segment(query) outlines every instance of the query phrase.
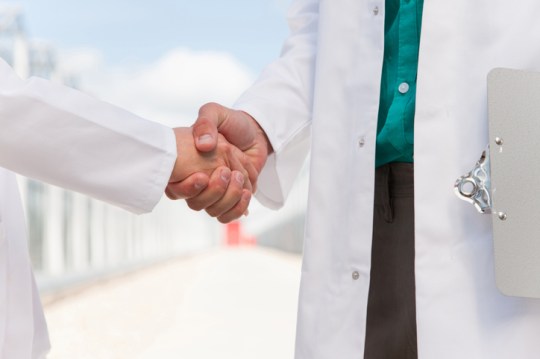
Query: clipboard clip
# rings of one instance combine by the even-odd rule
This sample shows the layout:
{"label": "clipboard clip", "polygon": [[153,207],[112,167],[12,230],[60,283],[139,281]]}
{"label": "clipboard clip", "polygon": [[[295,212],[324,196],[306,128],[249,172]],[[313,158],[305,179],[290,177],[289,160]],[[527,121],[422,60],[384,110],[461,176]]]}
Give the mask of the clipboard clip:
{"label": "clipboard clip", "polygon": [[465,175],[457,179],[454,186],[454,191],[459,198],[472,204],[473,204],[478,211],[483,214],[491,214],[493,210],[492,205],[491,189],[489,144],[482,154],[480,158],[473,169]]}

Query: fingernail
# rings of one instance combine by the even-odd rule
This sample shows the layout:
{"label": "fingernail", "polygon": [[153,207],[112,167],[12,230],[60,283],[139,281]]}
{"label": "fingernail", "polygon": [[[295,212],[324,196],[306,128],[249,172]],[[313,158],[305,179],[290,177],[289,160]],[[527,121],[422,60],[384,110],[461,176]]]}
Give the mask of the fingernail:
{"label": "fingernail", "polygon": [[198,144],[209,144],[213,143],[213,139],[211,135],[207,134],[205,134],[198,137]]}
{"label": "fingernail", "polygon": [[230,171],[227,169],[223,169],[221,172],[221,177],[224,182],[229,182],[230,178]]}
{"label": "fingernail", "polygon": [[236,181],[242,185],[244,184],[244,175],[243,177],[242,173],[238,172],[236,174],[235,172],[235,177]]}

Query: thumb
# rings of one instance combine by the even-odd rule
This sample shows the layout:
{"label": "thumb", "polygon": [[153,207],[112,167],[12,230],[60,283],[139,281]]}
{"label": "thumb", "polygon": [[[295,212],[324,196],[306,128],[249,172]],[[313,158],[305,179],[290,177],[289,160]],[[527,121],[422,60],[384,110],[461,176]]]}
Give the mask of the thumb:
{"label": "thumb", "polygon": [[209,103],[204,105],[200,108],[198,118],[192,127],[195,144],[198,150],[202,152],[209,152],[214,150],[217,146],[218,134],[218,128],[225,118],[226,108],[216,103]]}

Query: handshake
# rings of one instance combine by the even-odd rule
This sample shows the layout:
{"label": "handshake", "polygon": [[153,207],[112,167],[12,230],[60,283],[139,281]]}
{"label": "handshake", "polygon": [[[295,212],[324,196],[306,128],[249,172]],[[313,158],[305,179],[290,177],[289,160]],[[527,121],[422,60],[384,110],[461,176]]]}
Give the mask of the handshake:
{"label": "handshake", "polygon": [[210,216],[215,217],[223,224],[236,219],[247,213],[247,209],[252,195],[256,190],[257,180],[269,154],[274,151],[263,130],[251,116],[244,112],[227,108],[215,103],[210,103],[201,107],[197,121],[191,128],[174,128],[178,156],[165,192],[170,199],[185,199],[191,209],[199,211],[204,209]]}

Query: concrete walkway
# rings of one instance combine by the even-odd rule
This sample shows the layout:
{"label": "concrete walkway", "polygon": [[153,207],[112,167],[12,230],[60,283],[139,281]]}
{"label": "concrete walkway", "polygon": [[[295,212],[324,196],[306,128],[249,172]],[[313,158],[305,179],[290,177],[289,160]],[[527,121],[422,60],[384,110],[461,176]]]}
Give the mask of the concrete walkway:
{"label": "concrete walkway", "polygon": [[220,249],[190,257],[171,261],[87,287],[58,300],[44,299],[52,346],[50,359],[132,359],[166,359],[171,358],[204,359],[285,359],[293,358],[293,352],[300,265],[300,257],[260,248]]}

